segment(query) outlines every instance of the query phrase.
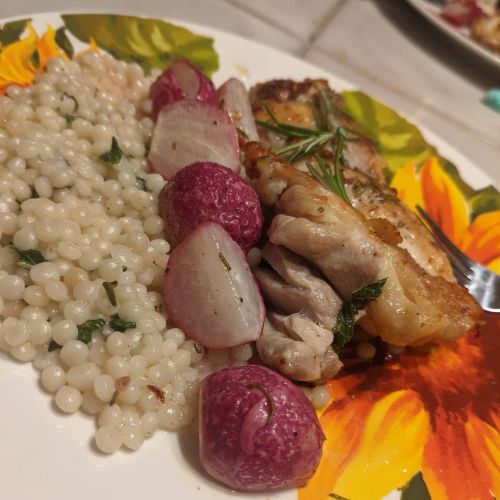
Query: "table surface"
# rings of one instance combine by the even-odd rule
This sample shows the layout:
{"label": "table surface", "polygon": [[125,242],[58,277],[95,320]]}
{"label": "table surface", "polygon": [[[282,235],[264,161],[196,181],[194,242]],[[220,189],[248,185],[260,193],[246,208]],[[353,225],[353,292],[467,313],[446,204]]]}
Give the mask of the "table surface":
{"label": "table surface", "polygon": [[120,12],[191,21],[238,34],[281,49],[313,63],[349,81],[354,85],[398,110],[410,119],[431,129],[477,165],[493,179],[496,185],[500,186],[500,114],[486,107],[482,101],[488,88],[500,85],[500,69],[481,60],[439,31],[402,0],[163,0],[155,0],[77,0],[0,0],[0,18],[47,11],[86,12]]}

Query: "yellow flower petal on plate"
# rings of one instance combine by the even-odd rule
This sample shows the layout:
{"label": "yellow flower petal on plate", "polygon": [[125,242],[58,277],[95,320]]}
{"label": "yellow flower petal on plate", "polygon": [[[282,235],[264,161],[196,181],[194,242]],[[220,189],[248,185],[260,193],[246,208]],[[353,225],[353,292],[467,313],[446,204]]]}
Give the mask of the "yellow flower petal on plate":
{"label": "yellow flower petal on plate", "polygon": [[32,57],[38,46],[38,37],[31,24],[27,24],[28,34],[25,38],[4,47],[0,52],[0,93],[2,93],[8,85],[13,84],[24,86],[31,84],[34,78],[36,70]]}
{"label": "yellow flower petal on plate", "polygon": [[489,477],[492,492],[500,493],[500,434],[496,429],[474,415],[471,415],[468,421],[465,425],[465,429],[468,445],[474,460],[475,466],[479,471],[482,477]]}
{"label": "yellow flower petal on plate", "polygon": [[500,257],[497,258],[487,263],[487,267],[498,274],[500,274]]}
{"label": "yellow flower petal on plate", "polygon": [[429,423],[428,416],[416,392],[403,390],[393,392],[374,403],[367,393],[359,398],[333,408],[322,416],[321,421],[327,439],[325,443],[323,457],[317,472],[305,488],[299,490],[299,500],[320,500],[327,499],[330,492],[352,499],[358,500],[380,498],[406,483],[420,470],[424,447],[429,431]]}
{"label": "yellow flower petal on plate", "polygon": [[410,209],[415,210],[416,205],[424,206],[423,195],[419,179],[416,171],[417,167],[417,163],[414,161],[410,161],[396,172],[392,180],[391,185],[392,188],[396,189],[398,196]]}
{"label": "yellow flower petal on plate", "polygon": [[433,157],[426,161],[423,165],[420,171],[420,178],[423,192],[424,206],[429,215],[434,219],[448,237],[459,246],[469,225],[469,210],[466,199],[459,188],[442,166],[437,158]]}
{"label": "yellow flower petal on plate", "polygon": [[67,60],[67,57],[63,50],[57,45],[55,38],[56,33],[52,27],[48,24],[46,33],[40,38],[38,49],[39,50],[40,64],[40,68],[43,69],[46,65],[49,60],[55,57],[61,57]]}

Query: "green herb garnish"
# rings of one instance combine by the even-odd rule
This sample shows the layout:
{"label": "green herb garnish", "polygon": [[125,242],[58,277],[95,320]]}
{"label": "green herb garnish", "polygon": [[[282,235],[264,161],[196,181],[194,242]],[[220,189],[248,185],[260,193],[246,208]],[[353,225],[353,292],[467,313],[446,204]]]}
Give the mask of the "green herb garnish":
{"label": "green herb garnish", "polygon": [[46,260],[40,250],[34,249],[23,251],[18,249],[14,247],[20,258],[17,263],[18,266],[28,269],[30,269],[35,265],[46,261]]}
{"label": "green herb garnish", "polygon": [[134,322],[126,321],[120,318],[118,314],[114,314],[111,318],[110,322],[109,323],[111,327],[114,331],[118,331],[123,332],[128,329],[131,329],[136,327],[136,323]]}
{"label": "green herb garnish", "polygon": [[262,105],[271,119],[273,124],[257,120],[257,123],[264,128],[276,133],[287,137],[301,139],[286,146],[276,151],[277,154],[285,156],[288,161],[293,162],[307,155],[316,149],[329,143],[334,138],[334,132],[330,130],[319,130],[300,127],[288,124],[280,123],[270,109],[264,103]]}
{"label": "green herb garnish", "polygon": [[95,319],[89,320],[82,324],[78,326],[78,334],[77,339],[86,344],[88,344],[91,340],[92,332],[98,329],[103,327],[107,322],[103,319],[97,318],[99,319]]}
{"label": "green herb garnish", "polygon": [[112,140],[111,149],[105,153],[101,154],[99,158],[103,162],[114,165],[120,162],[123,156],[123,153],[118,144],[116,137],[113,137]]}
{"label": "green herb garnish", "polygon": [[73,112],[74,112],[78,111],[79,105],[77,99],[73,96],[64,92],[63,93],[61,99],[62,101],[64,96],[65,97],[66,97],[74,102],[74,108]]}
{"label": "green herb garnish", "polygon": [[65,114],[64,116],[66,123],[68,126],[72,124],[79,116],[72,114]]}
{"label": "green herb garnish", "polygon": [[[330,97],[324,91],[320,91],[320,108],[312,107],[317,129],[309,129],[292,125],[280,123],[272,112],[266,105],[262,104],[274,124],[257,121],[260,126],[286,137],[300,139],[277,150],[277,154],[285,157],[287,161],[293,162],[314,152],[319,170],[310,163],[306,163],[308,170],[321,184],[347,201],[348,197],[345,189],[340,166],[344,161],[343,154],[344,144],[350,132],[338,122],[336,115],[337,111]],[[329,144],[334,145],[334,174],[329,164],[316,152]]]}
{"label": "green herb garnish", "polygon": [[365,285],[353,292],[351,299],[344,302],[340,311],[337,316],[335,325],[333,329],[334,337],[333,347],[337,352],[349,342],[352,338],[356,314],[370,302],[379,297],[388,278],[384,278],[376,282]]}
{"label": "green herb garnish", "polygon": [[62,346],[60,345],[56,342],[52,340],[49,344],[48,347],[48,352],[52,352],[53,351],[61,348]]}
{"label": "green herb garnish", "polygon": [[270,423],[275,413],[275,404],[272,396],[266,388],[260,384],[246,381],[243,381],[242,384],[246,387],[259,390],[265,397],[268,403],[270,409],[267,417],[266,424]]}
{"label": "green herb garnish", "polygon": [[55,40],[58,46],[64,51],[68,58],[72,59],[74,54],[74,49],[65,32],[65,27],[60,27],[55,34]]}
{"label": "green herb garnish", "polygon": [[220,251],[218,255],[220,260],[227,271],[230,271],[231,269],[231,267],[225,256]]}
{"label": "green herb garnish", "polygon": [[315,155],[316,161],[320,170],[310,163],[306,161],[306,166],[313,177],[317,180],[327,189],[336,194],[346,201],[350,201],[345,188],[342,173],[340,168],[341,152],[343,145],[343,136],[339,133],[337,147],[334,159],[334,174],[329,163],[318,155]]}
{"label": "green herb garnish", "polygon": [[117,306],[117,302],[114,290],[114,285],[115,287],[117,283],[116,281],[112,282],[106,282],[106,281],[102,283],[102,284],[108,298],[108,299],[112,305],[116,307]]}

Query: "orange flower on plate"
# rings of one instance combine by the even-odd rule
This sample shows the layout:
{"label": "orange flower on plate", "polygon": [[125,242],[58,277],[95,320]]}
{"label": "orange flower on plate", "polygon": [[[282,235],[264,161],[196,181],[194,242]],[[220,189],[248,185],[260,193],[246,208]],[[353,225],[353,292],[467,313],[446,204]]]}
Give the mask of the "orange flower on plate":
{"label": "orange flower on plate", "polygon": [[416,162],[409,162],[396,173],[390,186],[396,189],[400,198],[414,211],[416,205],[421,205],[438,224],[449,238],[465,253],[470,257],[500,274],[500,209],[478,215],[474,220],[470,223],[470,208],[466,198],[456,183],[443,167],[439,159],[432,156],[419,167]]}
{"label": "orange flower on plate", "polygon": [[432,499],[472,500],[477,499],[491,499],[500,493],[500,435],[497,429],[500,418],[500,392],[496,386],[500,373],[499,363],[500,345],[498,338],[500,319],[490,314],[482,331],[473,331],[455,343],[436,347],[427,355],[405,354],[394,360],[386,358],[370,365],[356,364],[347,365],[342,376],[327,383],[333,401],[320,418],[327,439],[325,443],[322,461],[315,475],[298,494],[300,500],[326,500],[331,493],[353,500],[381,498],[397,488],[405,485],[417,472],[421,471]]}
{"label": "orange flower on plate", "polygon": [[29,22],[27,28],[28,33],[25,37],[0,49],[0,95],[4,93],[7,87],[12,84],[16,84],[20,86],[27,86],[31,84],[35,78],[36,72],[45,68],[48,61],[54,57],[60,57],[67,58],[66,54],[57,44],[55,38],[55,32],[51,26],[48,26],[45,34],[39,37]]}

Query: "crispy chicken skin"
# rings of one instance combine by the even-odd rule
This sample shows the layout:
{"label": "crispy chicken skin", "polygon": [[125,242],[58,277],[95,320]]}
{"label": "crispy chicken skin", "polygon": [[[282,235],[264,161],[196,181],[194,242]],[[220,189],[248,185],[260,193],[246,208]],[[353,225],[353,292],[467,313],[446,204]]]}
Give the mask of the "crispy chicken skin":
{"label": "crispy chicken skin", "polygon": [[387,277],[387,281],[379,298],[367,305],[367,328],[387,342],[400,346],[417,345],[456,339],[468,330],[479,320],[482,311],[465,289],[438,276],[432,276],[415,263],[407,251],[397,245],[393,238],[384,237],[384,233],[378,234],[363,215],[335,194],[327,190],[311,176],[299,171],[272,153],[260,143],[252,142],[246,144],[244,151],[247,175],[256,181],[254,186],[259,194],[271,183],[275,186],[271,196],[266,192],[266,200],[272,199],[276,214],[268,231],[269,240],[274,244],[282,246],[301,256],[318,268],[343,299],[349,299],[354,291],[361,286]]}
{"label": "crispy chicken skin", "polygon": [[[398,245],[409,253],[415,262],[429,274],[435,276],[441,276],[451,282],[455,282],[451,267],[445,254],[439,249],[431,235],[412,211],[397,198],[395,191],[378,183],[372,178],[359,171],[348,169],[343,169],[344,183],[352,206],[360,212],[368,219],[381,219],[388,222],[397,229],[401,240]],[[372,223],[372,228],[379,232],[376,227]]]}

